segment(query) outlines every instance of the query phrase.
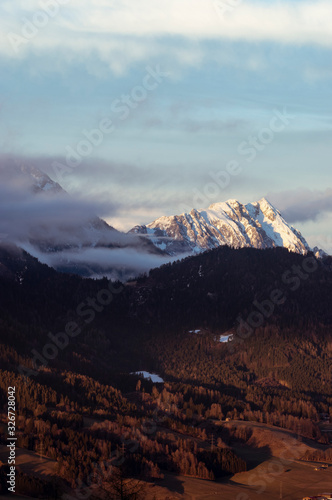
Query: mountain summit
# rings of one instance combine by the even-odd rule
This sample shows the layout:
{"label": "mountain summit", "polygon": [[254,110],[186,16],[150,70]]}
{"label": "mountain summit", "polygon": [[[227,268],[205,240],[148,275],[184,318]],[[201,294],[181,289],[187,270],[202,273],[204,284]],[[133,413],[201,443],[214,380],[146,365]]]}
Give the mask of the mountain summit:
{"label": "mountain summit", "polygon": [[49,176],[37,168],[33,166],[17,161],[9,159],[4,164],[0,165],[1,182],[5,182],[10,185],[12,184],[17,185],[17,182],[24,183],[25,187],[35,193],[51,193],[49,194],[64,195],[68,193],[56,182],[52,180]]}
{"label": "mountain summit", "polygon": [[288,224],[277,209],[273,207],[265,197],[258,201],[244,205],[235,200],[211,204],[207,209],[194,209],[189,213],[172,216],[164,216],[147,225],[133,227],[132,232],[144,235],[152,241],[154,245],[172,255],[184,253],[196,253],[215,248],[221,245],[228,245],[236,248],[249,247],[260,249],[279,247],[284,247],[296,253],[304,254],[311,249],[300,232]]}

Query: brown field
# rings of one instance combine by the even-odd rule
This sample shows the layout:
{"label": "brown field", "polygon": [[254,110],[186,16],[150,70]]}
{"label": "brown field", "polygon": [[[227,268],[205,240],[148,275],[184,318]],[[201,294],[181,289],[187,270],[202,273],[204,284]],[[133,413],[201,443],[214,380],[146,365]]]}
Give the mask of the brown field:
{"label": "brown field", "polygon": [[211,482],[185,477],[173,477],[169,475],[157,486],[151,487],[146,500],[152,500],[154,495],[157,500],[185,499],[190,500],[210,500],[218,498],[224,500],[269,500],[282,498],[289,500],[298,500],[307,495],[315,495],[319,493],[327,492],[332,489],[332,467],[326,471],[315,471],[312,464],[292,462],[286,469],[277,458],[271,458],[249,472],[234,475],[232,479],[225,482]]}
{"label": "brown field", "polygon": [[210,500],[218,498],[224,500],[269,500],[282,498],[289,500],[299,500],[308,495],[312,496],[332,490],[332,467],[325,471],[314,471],[314,464],[292,461],[285,464],[276,457],[271,457],[263,462],[258,466],[248,472],[237,474],[229,480],[217,482],[204,481],[188,477],[167,475],[159,484],[148,487],[146,499],[152,500],[155,495],[156,500],[173,500],[177,499],[196,500]]}

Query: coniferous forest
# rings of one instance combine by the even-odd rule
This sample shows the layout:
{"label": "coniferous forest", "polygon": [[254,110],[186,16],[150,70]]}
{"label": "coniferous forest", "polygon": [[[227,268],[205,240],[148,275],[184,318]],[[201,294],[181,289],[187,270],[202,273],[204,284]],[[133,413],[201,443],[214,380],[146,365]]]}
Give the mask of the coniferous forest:
{"label": "coniferous forest", "polygon": [[[16,387],[17,448],[50,459],[55,466],[51,481],[20,471],[17,480],[17,492],[37,498],[57,498],[90,488],[92,498],[145,498],[145,482],[159,482],[167,473],[217,481],[246,470],[250,465],[238,453],[238,445],[250,443],[253,432],[252,426],[240,427],[237,422],[265,424],[290,431],[300,438],[317,443],[317,451],[303,454],[302,460],[331,462],[331,433],[322,431],[321,422],[331,420],[332,384],[331,358],[332,340],[330,299],[332,288],[332,258],[316,259],[312,254],[303,256],[280,249],[265,250],[220,248],[164,266],[127,283],[88,279],[57,272],[17,248],[8,247],[0,249],[0,367],[1,445],[6,445],[7,387]],[[152,382],[136,372],[157,373],[163,382]],[[5,491],[7,465],[0,468],[0,488]]]}

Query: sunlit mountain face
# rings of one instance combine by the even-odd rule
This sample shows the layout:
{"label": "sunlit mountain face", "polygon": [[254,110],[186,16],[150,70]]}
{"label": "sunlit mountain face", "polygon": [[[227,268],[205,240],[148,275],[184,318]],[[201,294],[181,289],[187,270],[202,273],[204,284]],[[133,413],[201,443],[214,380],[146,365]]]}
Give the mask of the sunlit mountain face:
{"label": "sunlit mountain face", "polygon": [[188,252],[194,254],[223,245],[228,245],[236,248],[249,247],[261,249],[280,247],[284,247],[292,251],[303,254],[310,250],[309,246],[300,233],[286,222],[278,210],[271,205],[264,197],[260,201],[244,205],[235,200],[219,203],[215,203],[207,209],[199,210],[194,209],[188,214],[160,218],[145,226],[137,226],[131,230],[135,233],[146,235],[155,245],[171,254],[178,254]]}

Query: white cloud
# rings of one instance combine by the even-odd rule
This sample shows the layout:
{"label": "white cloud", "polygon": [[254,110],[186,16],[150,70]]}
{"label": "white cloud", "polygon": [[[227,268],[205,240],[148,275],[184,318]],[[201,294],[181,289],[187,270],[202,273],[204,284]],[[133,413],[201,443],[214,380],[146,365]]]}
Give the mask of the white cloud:
{"label": "white cloud", "polygon": [[[83,61],[93,54],[109,66],[113,72],[122,73],[129,64],[154,57],[170,55],[185,65],[195,65],[203,59],[204,52],[197,42],[207,40],[250,41],[254,42],[265,41],[296,45],[311,44],[330,48],[332,44],[332,32],[330,26],[332,15],[332,3],[325,1],[307,1],[293,4],[274,2],[268,4],[264,3],[242,1],[230,12],[223,15],[218,5],[224,5],[228,0],[136,0],[109,1],[99,0],[7,0],[1,2],[0,13],[0,52],[3,56],[12,58],[23,57],[31,52],[36,56],[55,51],[68,62],[75,58]],[[8,37],[9,32],[22,36],[26,20],[36,23],[36,12],[41,10],[41,6],[53,3],[58,5],[57,13],[50,16],[44,27],[40,27],[27,43],[23,42],[15,53]],[[177,37],[183,37],[182,42],[177,41]],[[165,43],[165,36],[170,38]]]}

